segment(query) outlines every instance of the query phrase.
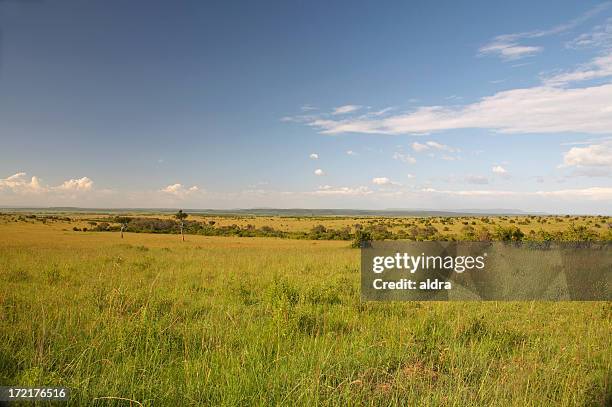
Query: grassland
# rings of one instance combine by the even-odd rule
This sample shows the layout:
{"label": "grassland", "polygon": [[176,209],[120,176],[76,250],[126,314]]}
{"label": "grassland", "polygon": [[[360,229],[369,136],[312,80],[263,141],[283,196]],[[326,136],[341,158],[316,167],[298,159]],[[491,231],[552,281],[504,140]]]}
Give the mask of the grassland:
{"label": "grassland", "polygon": [[[612,304],[605,302],[575,303],[478,303],[361,303],[359,296],[359,252],[344,241],[317,241],[265,238],[189,236],[183,244],[176,235],[129,233],[121,240],[118,233],[74,232],[71,227],[86,225],[90,215],[79,215],[66,221],[2,218],[0,226],[0,384],[68,386],[74,390],[69,405],[129,406],[128,398],[144,405],[368,405],[604,405],[611,403],[612,333]],[[355,218],[304,219],[282,218],[233,219],[217,216],[217,222],[260,222],[290,228],[309,228],[317,224],[355,224]],[[603,219],[589,217],[537,223],[537,227],[566,227],[571,221],[593,227]]]}
{"label": "grassland", "polygon": [[[298,216],[236,216],[230,215],[222,216],[190,214],[190,219],[203,222],[215,222],[216,226],[226,226],[237,225],[243,227],[250,225],[260,228],[264,226],[268,226],[278,230],[289,232],[307,231],[318,225],[322,225],[327,228],[340,229],[347,227],[352,227],[356,224],[369,225],[384,225],[394,232],[412,225],[430,224],[447,234],[453,234],[460,235],[464,226],[469,225],[475,227],[490,227],[497,225],[504,227],[515,225],[521,227],[526,234],[533,231],[545,230],[549,232],[556,232],[564,230],[571,224],[578,226],[587,226],[600,233],[606,230],[606,224],[612,222],[612,218],[608,216],[498,216],[494,217],[484,216],[428,217],[406,217],[402,218],[365,216],[361,217],[331,216],[304,217]],[[75,225],[80,228],[87,227],[90,220],[110,220],[114,216],[104,215],[98,216],[94,214],[80,214],[76,216],[69,214]],[[132,216],[157,217],[163,219],[172,219],[172,214],[131,213]],[[449,230],[443,230],[445,226]]]}

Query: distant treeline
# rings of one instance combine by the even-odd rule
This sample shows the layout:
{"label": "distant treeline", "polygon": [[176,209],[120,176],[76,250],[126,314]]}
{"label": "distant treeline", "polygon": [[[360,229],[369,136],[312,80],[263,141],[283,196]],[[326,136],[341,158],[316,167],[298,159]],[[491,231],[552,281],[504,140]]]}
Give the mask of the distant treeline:
{"label": "distant treeline", "polygon": [[[392,230],[384,224],[377,223],[364,225],[360,223],[337,229],[316,225],[308,231],[282,231],[269,226],[256,227],[250,224],[243,226],[234,224],[222,226],[213,221],[184,220],[184,233],[188,234],[208,236],[265,237],[317,240],[334,240],[353,241],[355,245],[368,240],[402,240],[425,241],[440,240],[444,241],[455,240],[478,241],[521,241],[525,240],[544,241],[612,241],[612,230],[609,226],[599,234],[587,226],[570,224],[564,231],[551,232],[542,230],[525,233],[516,225],[504,226],[498,225],[474,227],[465,222],[459,233],[451,233],[447,227],[438,228],[426,222],[422,225],[410,225],[397,230]],[[97,222],[89,221],[91,227],[74,230],[107,231],[120,231],[122,224],[126,232],[143,233],[178,234],[181,230],[176,220],[145,217],[116,217],[105,221]]]}

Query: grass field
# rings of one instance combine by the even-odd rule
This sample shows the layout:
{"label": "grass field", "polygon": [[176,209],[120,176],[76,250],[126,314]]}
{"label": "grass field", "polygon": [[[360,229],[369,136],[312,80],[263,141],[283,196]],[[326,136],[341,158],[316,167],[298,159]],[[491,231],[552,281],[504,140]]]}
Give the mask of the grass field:
{"label": "grass field", "polygon": [[[352,227],[356,224],[361,224],[365,226],[377,224],[386,226],[393,232],[412,225],[430,224],[447,234],[460,234],[463,227],[469,225],[476,228],[480,227],[507,226],[519,226],[525,234],[542,230],[549,232],[556,232],[564,230],[570,225],[586,226],[598,233],[604,233],[607,229],[607,224],[612,223],[612,217],[606,216],[484,216],[428,217],[382,217],[370,216],[358,217],[336,216],[244,216],[191,214],[188,219],[201,222],[215,222],[216,226],[223,226],[236,225],[243,227],[250,224],[256,227],[269,226],[275,229],[290,232],[307,231],[318,225],[322,225],[327,228],[340,229],[346,227]],[[67,213],[59,216],[68,216],[71,220],[70,224],[65,224],[64,228],[69,229],[74,226],[80,228],[87,227],[89,221],[111,220],[114,216],[107,214],[85,213]],[[59,213],[38,215],[38,219],[23,218],[29,213],[12,214],[0,212],[0,224],[9,223],[21,216],[22,221],[35,224],[46,218],[49,222],[54,223],[49,217]],[[131,216],[154,217],[164,219],[172,219],[174,215],[166,213],[133,212],[125,214]]]}
{"label": "grass field", "polygon": [[[74,232],[68,227],[83,220],[70,223],[0,222],[0,385],[67,386],[73,389],[70,405],[120,406],[134,405],[476,405],[610,405],[612,401],[612,305],[607,302],[571,302],[361,303],[359,295],[359,250],[351,249],[347,241],[316,241],[283,239],[189,236],[183,244],[176,235],[128,234],[122,241],[117,233]],[[289,228],[312,227],[277,217],[274,221]],[[328,219],[332,222],[356,223],[354,219]],[[596,219],[574,220],[594,224]]]}

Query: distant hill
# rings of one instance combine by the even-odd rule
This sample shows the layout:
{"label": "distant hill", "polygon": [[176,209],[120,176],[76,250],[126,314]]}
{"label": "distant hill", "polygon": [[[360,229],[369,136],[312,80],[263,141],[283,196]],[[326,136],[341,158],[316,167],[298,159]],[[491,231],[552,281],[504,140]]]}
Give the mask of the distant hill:
{"label": "distant hill", "polygon": [[[187,209],[183,211],[194,214],[225,215],[284,216],[298,216],[305,217],[310,216],[314,217],[321,216],[379,216],[396,217],[455,216],[486,215],[491,216],[508,215],[545,214],[536,212],[530,213],[518,210],[508,209],[470,209],[451,211],[420,209],[389,209],[379,210],[357,209],[306,209],[302,208],[280,209],[274,208],[228,209],[224,210],[216,209]],[[89,208],[67,207],[40,207],[36,208],[16,207],[0,207],[0,211],[29,212],[51,212],[110,213],[108,214],[129,212],[146,213],[170,213],[175,212],[177,208]]]}

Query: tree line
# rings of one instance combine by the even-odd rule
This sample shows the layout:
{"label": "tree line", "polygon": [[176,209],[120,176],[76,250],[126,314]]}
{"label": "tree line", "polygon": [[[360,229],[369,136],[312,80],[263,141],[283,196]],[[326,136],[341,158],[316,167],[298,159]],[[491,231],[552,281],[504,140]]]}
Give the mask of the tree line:
{"label": "tree line", "polygon": [[598,233],[584,225],[577,226],[572,223],[564,230],[552,232],[542,230],[525,233],[517,226],[513,224],[508,226],[496,225],[492,227],[481,226],[476,227],[466,221],[458,233],[450,233],[447,227],[438,228],[428,223],[422,226],[414,225],[391,231],[384,223],[357,224],[335,229],[316,224],[308,231],[286,231],[267,226],[256,227],[250,224],[242,226],[236,224],[228,225],[217,225],[214,220],[206,221],[187,220],[188,214],[180,210],[170,219],[118,216],[102,222],[90,222],[90,231],[113,232],[120,232],[122,239],[124,232],[144,233],[179,234],[184,242],[186,235],[252,237],[268,237],[315,240],[334,240],[351,241],[356,248],[363,242],[372,240],[453,241],[521,241],[525,240],[540,241],[612,241],[612,229],[608,228],[604,233]]}

